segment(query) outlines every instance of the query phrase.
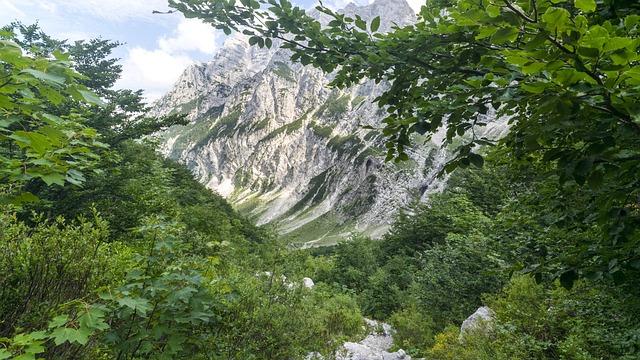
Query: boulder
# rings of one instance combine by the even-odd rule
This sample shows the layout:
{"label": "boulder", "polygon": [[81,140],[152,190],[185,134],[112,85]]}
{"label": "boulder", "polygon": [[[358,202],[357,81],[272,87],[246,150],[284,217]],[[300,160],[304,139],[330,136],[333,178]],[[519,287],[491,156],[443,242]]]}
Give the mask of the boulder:
{"label": "boulder", "polygon": [[310,289],[314,287],[314,283],[312,279],[307,277],[304,277],[303,280],[303,285],[308,288]]}
{"label": "boulder", "polygon": [[463,322],[461,326],[460,336],[461,340],[466,334],[477,331],[486,331],[490,329],[492,320],[496,313],[488,307],[484,306],[479,308],[470,316]]}

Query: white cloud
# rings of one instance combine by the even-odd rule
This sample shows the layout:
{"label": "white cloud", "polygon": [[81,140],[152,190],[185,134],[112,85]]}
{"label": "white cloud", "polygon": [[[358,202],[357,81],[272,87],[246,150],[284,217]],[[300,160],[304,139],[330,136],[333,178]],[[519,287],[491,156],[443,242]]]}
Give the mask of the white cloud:
{"label": "white cloud", "polygon": [[150,101],[155,100],[150,97],[154,94],[158,97],[158,95],[168,91],[187,66],[193,63],[193,60],[185,54],[180,54],[174,55],[159,49],[153,50],[147,50],[140,47],[135,47],[130,49],[126,58],[123,63],[123,70],[122,77],[118,82],[117,87],[135,89],[144,89],[146,97]]}
{"label": "white cloud", "polygon": [[149,20],[153,19],[157,20],[158,16],[153,17],[152,11],[155,10],[163,11],[168,9],[166,0],[53,0],[37,0],[38,6],[49,6],[53,5],[72,13],[80,13],[89,16],[117,22],[123,22],[135,20]]}
{"label": "white cloud", "polygon": [[181,51],[192,51],[197,50],[205,54],[213,54],[217,48],[216,43],[216,34],[214,28],[195,19],[182,19],[174,33],[172,38],[163,37],[158,40],[159,48],[168,53],[173,53]]}
{"label": "white cloud", "polygon": [[191,53],[198,52],[211,56],[217,48],[215,31],[212,27],[197,20],[182,19],[170,37],[165,35],[159,38],[157,42],[158,48],[151,50],[137,46],[129,49],[128,53],[123,62],[123,68],[122,77],[116,86],[121,88],[140,89],[145,89],[145,96],[149,102],[158,98],[168,91],[184,70],[188,66],[194,63]]}
{"label": "white cloud", "polygon": [[58,5],[54,3],[46,2],[41,2],[37,4],[40,8],[40,9],[49,13],[54,14],[58,12]]}
{"label": "white cloud", "polygon": [[4,10],[2,10],[2,15],[0,15],[0,19],[3,21],[2,25],[9,22],[14,21],[12,20],[18,17],[22,17],[26,16],[24,11],[23,11],[15,5],[9,0],[0,0],[0,8]]}

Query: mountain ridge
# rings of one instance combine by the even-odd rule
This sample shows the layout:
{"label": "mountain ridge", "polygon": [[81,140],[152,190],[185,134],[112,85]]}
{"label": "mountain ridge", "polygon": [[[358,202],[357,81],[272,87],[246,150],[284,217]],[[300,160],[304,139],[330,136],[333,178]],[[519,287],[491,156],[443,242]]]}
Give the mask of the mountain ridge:
{"label": "mountain ridge", "polygon": [[[186,126],[173,128],[166,132],[161,150],[165,155],[186,163],[200,181],[225,197],[241,211],[247,214],[259,224],[276,224],[282,234],[295,243],[321,244],[335,241],[355,231],[378,237],[386,231],[395,213],[411,201],[423,199],[426,194],[439,190],[445,182],[435,176],[447,157],[447,151],[432,143],[412,148],[411,161],[396,164],[383,162],[384,142],[380,131],[363,129],[362,125],[377,127],[386,113],[371,102],[388,86],[367,81],[345,90],[326,88],[332,76],[289,60],[290,52],[279,48],[279,41],[270,50],[248,46],[248,36],[237,34],[226,41],[212,60],[206,63],[196,63],[184,72],[171,91],[154,104],[153,116],[179,112],[187,113],[191,123]],[[381,28],[388,29],[395,25],[407,25],[416,19],[405,0],[378,0],[364,7],[348,6],[341,11],[352,15],[357,13],[367,20],[381,15]]]}

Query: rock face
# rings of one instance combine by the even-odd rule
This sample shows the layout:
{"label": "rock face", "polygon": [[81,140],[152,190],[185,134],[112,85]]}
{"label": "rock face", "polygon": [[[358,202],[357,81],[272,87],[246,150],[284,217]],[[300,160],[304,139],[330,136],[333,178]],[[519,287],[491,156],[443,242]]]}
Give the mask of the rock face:
{"label": "rock face", "polygon": [[478,330],[482,331],[487,330],[490,325],[491,321],[495,315],[495,312],[488,307],[484,306],[477,309],[475,313],[471,315],[462,323],[461,327],[460,338],[462,338],[467,334]]}
{"label": "rock face", "polygon": [[411,357],[405,353],[405,351],[401,349],[396,352],[387,352],[392,344],[392,330],[389,324],[383,323],[379,323],[373,320],[365,319],[369,328],[376,329],[380,328],[383,332],[379,333],[373,332],[363,340],[358,343],[348,342],[343,345],[343,349],[336,354],[336,359],[341,360],[411,360]]}
{"label": "rock face", "polygon": [[[336,360],[412,360],[411,356],[407,355],[405,351],[401,349],[395,352],[387,352],[392,344],[392,330],[390,325],[365,318],[368,328],[372,330],[370,334],[363,340],[357,343],[351,342],[346,342],[341,349],[336,352],[335,357]],[[305,358],[306,360],[317,359],[324,359],[321,355],[316,353],[312,353]]]}
{"label": "rock face", "polygon": [[[259,224],[272,223],[291,241],[308,245],[334,242],[354,231],[377,237],[386,231],[394,214],[411,200],[419,199],[442,188],[443,180],[435,178],[448,154],[435,143],[414,148],[410,161],[398,164],[383,162],[384,146],[380,131],[363,129],[362,125],[379,127],[385,112],[371,102],[386,86],[367,81],[344,91],[326,87],[331,78],[316,69],[289,62],[289,50],[280,49],[277,41],[270,50],[249,46],[247,36],[239,34],[227,40],[210,62],[194,64],[183,73],[170,92],[153,104],[152,116],[187,112],[190,124],[169,129],[164,135],[161,151],[170,157],[185,163],[207,187],[216,191]],[[415,16],[405,0],[379,0],[361,8],[350,3],[342,12],[349,14],[360,14],[366,21],[381,15],[381,30],[389,30],[393,24],[403,25],[415,21]]]}

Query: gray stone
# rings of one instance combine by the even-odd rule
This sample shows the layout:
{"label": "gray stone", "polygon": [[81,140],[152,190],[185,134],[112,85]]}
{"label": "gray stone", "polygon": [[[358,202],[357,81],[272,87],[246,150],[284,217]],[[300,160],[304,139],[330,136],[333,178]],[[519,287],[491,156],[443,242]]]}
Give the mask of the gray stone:
{"label": "gray stone", "polygon": [[303,285],[308,288],[310,289],[314,287],[315,284],[314,283],[312,279],[307,277],[304,277],[303,280]]}
{"label": "gray stone", "polygon": [[461,326],[460,336],[461,340],[465,335],[475,331],[487,331],[491,326],[491,322],[494,316],[495,316],[495,312],[488,307],[484,306],[479,308],[463,322]]}

